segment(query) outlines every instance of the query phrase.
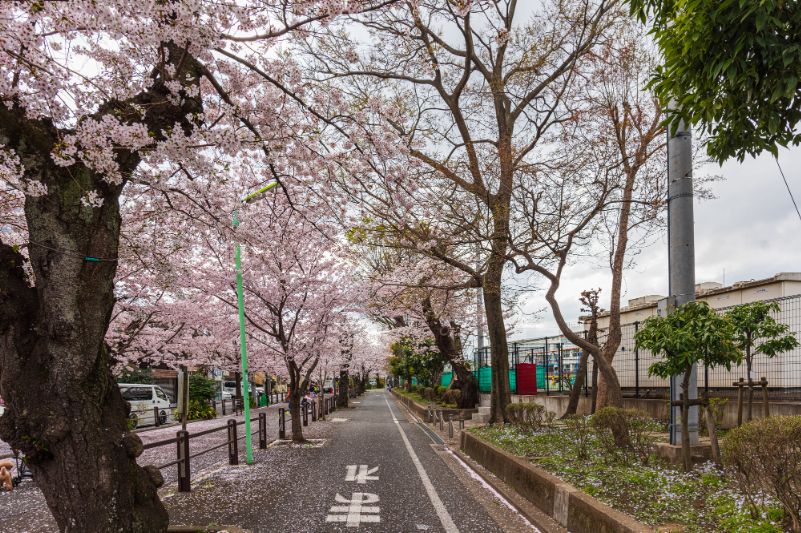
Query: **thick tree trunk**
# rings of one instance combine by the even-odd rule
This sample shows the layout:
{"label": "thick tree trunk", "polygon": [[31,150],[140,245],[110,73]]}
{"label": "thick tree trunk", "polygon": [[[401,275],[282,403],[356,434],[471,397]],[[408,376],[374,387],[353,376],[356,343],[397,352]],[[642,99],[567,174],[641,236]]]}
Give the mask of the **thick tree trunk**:
{"label": "thick tree trunk", "polygon": [[488,335],[491,345],[491,407],[490,422],[497,424],[503,424],[506,420],[506,406],[511,403],[511,392],[509,376],[509,367],[507,342],[500,291],[500,278],[497,283],[490,285],[495,289],[490,289],[485,284],[484,291],[484,297]]}
{"label": "thick tree trunk", "polygon": [[339,393],[336,404],[337,408],[348,408],[348,402],[349,377],[347,368],[340,371],[338,383]]}
{"label": "thick tree trunk", "polygon": [[479,402],[479,392],[478,381],[474,374],[462,364],[452,362],[451,365],[460,387],[460,395],[457,399],[457,407],[460,409],[473,409]]}
{"label": "thick tree trunk", "polygon": [[[113,280],[116,272],[121,220],[118,202],[124,183],[112,184],[80,163],[65,167],[55,166],[51,154],[70,131],[57,129],[49,119],[27,119],[24,109],[2,105],[0,109],[0,144],[15,150],[25,168],[25,178],[39,181],[48,188],[45,196],[25,198],[25,213],[29,234],[29,252],[36,288],[29,288],[20,267],[24,258],[0,242],[0,387],[7,406],[0,420],[0,438],[27,455],[27,462],[61,531],[78,533],[133,532],[139,533],[162,532],[167,528],[168,516],[155,491],[163,481],[156,467],[143,468],[135,463],[142,450],[140,437],[127,431],[127,416],[131,406],[124,402],[109,367],[111,360],[104,338],[114,305]],[[188,134],[195,127],[191,117],[203,113],[200,98],[182,94],[181,105],[174,105],[160,73],[151,88],[127,101],[113,101],[101,104],[95,118],[112,115],[127,123],[144,123],[156,140],[164,140],[164,132],[179,126]],[[173,43],[167,43],[169,65],[184,65],[174,76],[183,83],[198,85],[200,64]],[[114,152],[122,176],[127,179],[140,163],[139,155],[120,148]],[[80,203],[89,191],[96,191],[103,204],[95,209]]]}
{"label": "thick tree trunk", "polygon": [[[110,354],[104,339],[114,304],[113,286],[121,222],[118,199],[123,185],[110,185],[79,163],[66,168],[55,166],[50,156],[61,135],[50,122],[26,119],[23,110],[0,106],[0,142],[16,150],[25,166],[26,178],[40,180],[49,190],[44,197],[26,197],[25,214],[28,223],[31,266],[35,275],[35,288],[29,288],[21,267],[25,259],[6,245],[0,245],[0,388],[7,405],[0,422],[0,437],[13,448],[22,450],[61,532],[88,533],[114,531],[156,532],[165,530],[169,519],[155,491],[162,481],[157,469],[146,470],[135,463],[142,450],[140,437],[128,432],[126,420],[131,406],[123,400],[110,370]],[[98,190],[105,203],[99,208],[81,206],[80,200],[87,191]],[[138,165],[137,156],[121,154],[117,157],[126,175]],[[103,261],[86,261],[83,257],[96,257]]]}
{"label": "thick tree trunk", "polygon": [[302,443],[306,440],[303,435],[302,424],[301,401],[303,397],[303,387],[300,378],[293,373],[291,377],[289,398],[291,418],[292,436],[293,443]]}
{"label": "thick tree trunk", "polygon": [[562,418],[564,419],[570,415],[576,414],[581,392],[581,388],[583,387],[587,371],[589,354],[586,350],[582,350],[572,389],[571,389],[569,402],[565,413]]}

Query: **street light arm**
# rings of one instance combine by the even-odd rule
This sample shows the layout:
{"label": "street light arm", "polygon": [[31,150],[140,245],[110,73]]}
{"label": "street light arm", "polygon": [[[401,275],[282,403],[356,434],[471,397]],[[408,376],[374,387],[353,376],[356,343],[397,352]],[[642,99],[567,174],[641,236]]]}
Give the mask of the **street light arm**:
{"label": "street light arm", "polygon": [[252,203],[259,200],[263,198],[267,192],[271,191],[278,183],[277,181],[269,185],[258,190],[242,199],[242,203]]}

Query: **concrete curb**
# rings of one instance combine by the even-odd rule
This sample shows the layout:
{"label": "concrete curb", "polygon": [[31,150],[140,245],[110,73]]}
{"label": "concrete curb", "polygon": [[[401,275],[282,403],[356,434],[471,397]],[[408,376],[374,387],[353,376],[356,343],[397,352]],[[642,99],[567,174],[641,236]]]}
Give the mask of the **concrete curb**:
{"label": "concrete curb", "polygon": [[563,526],[534,505],[528,500],[517,494],[514,489],[510,489],[496,477],[488,474],[483,468],[477,468],[471,459],[459,450],[454,447],[450,450],[458,457],[476,474],[504,498],[525,518],[533,525],[545,533],[570,533]]}
{"label": "concrete curb", "polygon": [[653,529],[612,508],[601,503],[588,495],[520,458],[495,446],[468,432],[463,432],[461,436],[460,447],[463,452],[502,481],[513,487],[516,492],[573,533],[652,533]]}
{"label": "concrete curb", "polygon": [[[391,395],[404,404],[416,416],[425,422],[425,418],[427,411],[426,407],[419,404],[407,397],[393,390]],[[464,416],[466,420],[471,420],[473,414],[477,413],[479,409],[439,409],[442,413],[445,420],[447,422],[449,415],[454,415],[454,420],[458,420],[460,416]]]}
{"label": "concrete curb", "polygon": [[214,533],[227,531],[229,533],[250,533],[250,531],[236,526],[168,526],[167,533]]}

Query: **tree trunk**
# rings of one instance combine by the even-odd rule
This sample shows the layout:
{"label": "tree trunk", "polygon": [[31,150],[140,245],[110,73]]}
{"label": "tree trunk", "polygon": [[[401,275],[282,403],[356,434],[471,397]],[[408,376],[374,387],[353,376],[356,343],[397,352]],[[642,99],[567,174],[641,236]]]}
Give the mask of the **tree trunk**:
{"label": "tree trunk", "polygon": [[292,372],[290,379],[290,389],[289,400],[291,417],[292,439],[292,443],[302,443],[306,440],[303,435],[302,424],[301,401],[303,397],[303,387],[302,378],[298,376],[298,372]]}
{"label": "tree trunk", "polygon": [[750,357],[746,358],[747,368],[748,390],[747,402],[746,419],[746,424],[752,420],[753,410],[753,401],[754,391],[753,380],[751,377],[752,362]]}
{"label": "tree trunk", "polygon": [[479,394],[478,381],[474,374],[470,371],[462,364],[452,362],[451,366],[460,386],[460,395],[457,399],[457,407],[460,409],[473,409],[479,401]]}
{"label": "tree trunk", "polygon": [[364,395],[366,390],[367,384],[369,378],[369,374],[363,371],[360,380],[360,382],[358,394],[360,395]]}
{"label": "tree trunk", "polygon": [[573,385],[571,390],[569,402],[565,414],[560,418],[564,419],[570,415],[576,414],[581,392],[587,372],[589,354],[586,350],[582,350]]}
{"label": "tree trunk", "polygon": [[689,427],[688,421],[689,415],[689,384],[691,369],[689,366],[685,371],[682,384],[682,389],[684,394],[681,409],[681,426],[682,430],[681,441],[685,472],[692,472],[692,461],[690,444]]}
{"label": "tree trunk", "polygon": [[[490,422],[503,425],[506,420],[506,406],[511,403],[511,392],[509,375],[508,347],[503,317],[503,313],[500,290],[500,278],[496,284],[486,284],[484,288],[484,297],[488,335],[491,345],[491,407]],[[489,287],[497,287],[493,290]]]}
{"label": "tree trunk", "polygon": [[[126,419],[131,407],[123,400],[110,369],[110,352],[104,341],[114,303],[113,287],[121,221],[118,201],[123,185],[112,185],[79,163],[65,168],[54,165],[50,154],[63,134],[48,121],[27,119],[22,109],[0,106],[0,142],[15,150],[25,166],[26,178],[40,180],[47,188],[46,196],[25,198],[25,213],[29,233],[31,266],[35,275],[35,288],[30,288],[21,266],[26,260],[9,246],[0,243],[0,384],[7,410],[0,419],[0,435],[12,448],[22,450],[61,532],[88,533],[114,531],[156,532],[167,529],[168,516],[155,491],[161,478],[136,464],[136,456],[142,453],[140,437],[128,432]],[[101,208],[83,207],[79,199],[94,189],[105,200]],[[121,153],[117,156],[124,174],[130,173],[139,162],[137,155]],[[104,261],[86,261],[83,257],[100,258]]]}
{"label": "tree trunk", "polygon": [[546,294],[546,299],[550,305],[554,317],[562,333],[570,342],[583,349],[589,351],[593,358],[594,365],[610,384],[608,398],[608,406],[621,407],[623,403],[622,394],[616,372],[609,361],[604,357],[602,352],[598,346],[581,337],[568,327],[561,312],[560,307],[554,296],[559,286],[561,273],[566,261],[567,254],[565,252],[561,257],[559,266],[556,274],[550,272],[541,267],[535,266],[533,269],[543,274],[552,282]]}
{"label": "tree trunk", "polygon": [[597,402],[598,382],[599,376],[598,369],[598,365],[593,365],[592,380],[592,397],[591,414],[595,414],[597,410]]}
{"label": "tree trunk", "polygon": [[348,402],[349,377],[347,368],[342,370],[340,370],[340,374],[338,383],[339,393],[336,404],[337,408],[348,408]]}

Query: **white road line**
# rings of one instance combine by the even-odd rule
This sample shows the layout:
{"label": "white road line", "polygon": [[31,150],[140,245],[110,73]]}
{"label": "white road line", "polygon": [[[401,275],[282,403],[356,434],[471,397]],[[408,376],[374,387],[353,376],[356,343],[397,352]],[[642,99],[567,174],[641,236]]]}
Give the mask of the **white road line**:
{"label": "white road line", "polygon": [[459,533],[457,528],[450,515],[438,495],[425,470],[393,412],[386,396],[385,400],[392,416],[393,421],[398,429],[408,452],[416,468],[428,495],[444,528],[447,533]]}

